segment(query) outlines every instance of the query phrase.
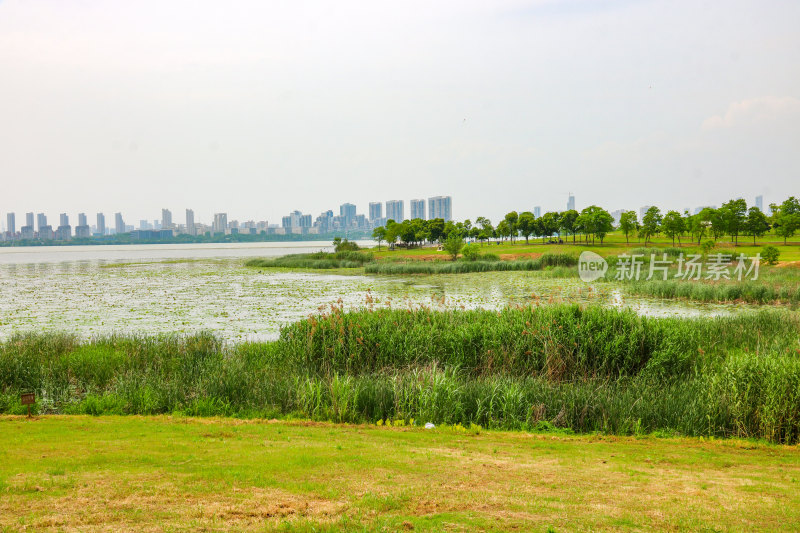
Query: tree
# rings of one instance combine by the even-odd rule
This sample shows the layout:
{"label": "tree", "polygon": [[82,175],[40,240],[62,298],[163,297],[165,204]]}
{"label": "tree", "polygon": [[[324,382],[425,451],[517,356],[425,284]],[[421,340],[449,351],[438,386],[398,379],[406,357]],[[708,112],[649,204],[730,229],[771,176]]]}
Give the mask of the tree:
{"label": "tree", "polygon": [[385,238],[386,242],[392,244],[396,242],[399,234],[400,229],[400,224],[396,223],[393,219],[388,219],[385,226],[386,230]]}
{"label": "tree", "polygon": [[731,241],[738,245],[738,236],[740,232],[745,224],[747,213],[747,205],[745,199],[731,200],[723,204],[719,211],[724,222],[725,229],[731,237]]}
{"label": "tree", "polygon": [[526,240],[526,244],[530,243],[529,242],[529,236],[534,233],[536,227],[536,223],[535,216],[530,212],[525,211],[519,214],[518,224],[519,230]]}
{"label": "tree", "polygon": [[786,244],[788,237],[792,237],[800,226],[800,202],[793,196],[787,199],[778,207],[773,216],[775,228],[778,235],[784,238],[784,244]]}
{"label": "tree", "polygon": [[511,228],[506,220],[502,220],[504,221],[499,222],[496,229],[497,234],[504,239],[505,237],[510,236],[511,232]]}
{"label": "tree", "polygon": [[647,244],[652,236],[657,234],[660,230],[662,221],[662,216],[660,211],[657,207],[653,206],[648,209],[643,217],[641,231],[645,238],[645,245]]}
{"label": "tree", "polygon": [[560,225],[561,230],[563,231],[568,235],[572,234],[573,238],[573,243],[575,242],[576,228],[576,221],[579,215],[579,213],[575,210],[567,210],[560,213],[559,219]]}
{"label": "tree", "polygon": [[613,217],[604,209],[600,208],[593,216],[594,224],[594,229],[596,237],[600,239],[600,244],[602,245],[605,238],[609,232],[613,231]]}
{"label": "tree", "polygon": [[464,245],[462,237],[456,232],[451,232],[443,244],[444,249],[451,257],[455,262]]}
{"label": "tree", "polygon": [[605,210],[597,206],[592,205],[582,210],[576,221],[582,232],[586,235],[587,243],[591,234],[593,244],[595,238],[599,238],[602,244],[604,238],[613,228],[613,217]]}
{"label": "tree", "polygon": [[700,244],[703,237],[707,234],[711,227],[712,223],[712,218],[714,218],[714,209],[710,208],[703,208],[699,213],[690,217],[688,222],[690,231],[695,238],[696,236],[698,245]]}
{"label": "tree", "polygon": [[764,235],[770,228],[766,215],[757,207],[754,206],[749,209],[747,218],[744,225],[746,233],[753,237],[753,244],[756,245],[756,238]]}
{"label": "tree", "polygon": [[708,212],[710,215],[710,228],[712,236],[715,242],[717,240],[727,233],[726,217],[723,211],[719,209],[710,209],[709,207]]}
{"label": "tree", "polygon": [[504,221],[508,224],[508,234],[511,239],[512,246],[514,242],[514,238],[517,234],[518,230],[518,215],[516,211],[511,211],[505,215]]}
{"label": "tree", "polygon": [[624,211],[620,216],[619,227],[621,231],[625,234],[626,240],[626,244],[629,244],[629,234],[633,231],[639,229],[638,219],[637,215],[635,211]]}
{"label": "tree", "polygon": [[559,231],[559,215],[555,212],[547,212],[538,219],[538,232],[545,240]]}
{"label": "tree", "polygon": [[490,237],[494,234],[494,228],[491,222],[488,218],[484,217],[478,217],[476,220],[476,224],[481,226],[482,230],[478,236],[483,240],[488,241]]}
{"label": "tree", "polygon": [[443,235],[445,226],[445,221],[441,218],[436,218],[427,221],[426,224],[429,237],[431,241],[440,241]]}
{"label": "tree", "polygon": [[678,211],[670,210],[664,216],[662,222],[662,227],[665,234],[672,239],[673,247],[677,235],[680,244],[680,237],[685,231],[685,223],[683,218]]}
{"label": "tree", "polygon": [[380,250],[380,246],[382,241],[386,239],[386,235],[387,231],[385,227],[380,226],[373,229],[372,235],[373,239],[377,241],[378,245],[378,249]]}

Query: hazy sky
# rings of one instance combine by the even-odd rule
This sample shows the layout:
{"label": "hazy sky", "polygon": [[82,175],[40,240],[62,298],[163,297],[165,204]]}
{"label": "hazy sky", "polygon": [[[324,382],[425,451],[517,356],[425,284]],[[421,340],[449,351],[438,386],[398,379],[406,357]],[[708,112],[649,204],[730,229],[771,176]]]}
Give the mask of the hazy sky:
{"label": "hazy sky", "polygon": [[0,0],[0,220],[8,210],[17,211],[17,226],[25,211],[45,212],[55,224],[59,212],[123,212],[128,223],[160,217],[161,207],[172,208],[176,222],[183,222],[185,207],[194,207],[198,221],[209,222],[213,211],[227,211],[231,220],[267,219],[275,223],[292,208],[316,214],[350,200],[364,213],[370,200],[406,199],[422,197],[451,194],[454,218],[497,217],[509,210],[564,209],[568,191],[575,192],[579,209],[594,202],[611,210],[651,204],[678,209],[763,194],[767,203],[800,194],[800,3],[796,1],[499,0],[485,1],[190,1]]}

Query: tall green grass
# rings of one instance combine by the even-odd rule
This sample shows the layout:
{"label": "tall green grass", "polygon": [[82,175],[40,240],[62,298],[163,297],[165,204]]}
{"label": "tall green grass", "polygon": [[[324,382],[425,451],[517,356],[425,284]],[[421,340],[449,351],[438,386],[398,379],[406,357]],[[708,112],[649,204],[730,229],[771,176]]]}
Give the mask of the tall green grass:
{"label": "tall green grass", "polygon": [[316,269],[353,268],[358,268],[374,260],[373,255],[368,252],[362,252],[349,250],[332,253],[322,252],[307,254],[292,254],[280,257],[268,259],[251,259],[245,262],[245,266],[264,268],[293,268]]}
{"label": "tall green grass", "polygon": [[496,260],[461,261],[411,261],[402,263],[398,262],[375,262],[365,265],[365,273],[393,275],[408,274],[454,274],[499,271],[537,271],[548,267],[577,265],[577,257],[567,254],[545,254],[535,259],[508,261]]}
{"label": "tall green grass", "polygon": [[775,311],[712,319],[650,319],[615,310],[569,306],[552,306],[537,308],[511,308],[501,311],[363,311],[348,313],[336,309],[285,328],[277,342],[226,345],[211,335],[149,337],[121,336],[82,341],[67,335],[18,335],[0,344],[0,413],[23,413],[19,392],[35,390],[41,413],[144,414],[179,412],[196,416],[298,417],[345,422],[375,422],[383,420],[470,424],[507,429],[559,429],[627,434],[661,431],[691,435],[746,436],[793,444],[800,441],[800,327],[796,314]]}
{"label": "tall green grass", "polygon": [[784,284],[770,280],[754,281],[736,281],[711,283],[699,281],[653,280],[649,281],[631,282],[624,286],[629,293],[660,298],[681,299],[708,302],[730,302],[741,301],[760,304],[777,303],[788,303],[793,304],[800,303],[800,283],[790,284]]}

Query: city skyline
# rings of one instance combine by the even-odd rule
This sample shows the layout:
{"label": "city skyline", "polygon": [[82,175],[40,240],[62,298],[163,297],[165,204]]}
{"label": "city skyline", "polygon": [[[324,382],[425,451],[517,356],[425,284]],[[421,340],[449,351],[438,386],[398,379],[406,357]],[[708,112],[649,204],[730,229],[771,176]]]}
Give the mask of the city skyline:
{"label": "city skyline", "polygon": [[[7,231],[11,225],[16,229],[16,212],[9,212],[6,218],[7,222],[4,227],[0,222],[0,237],[6,240],[39,238],[46,240],[68,240],[75,237],[105,236],[131,233],[133,238],[160,238],[170,235],[186,234],[191,235],[227,233],[254,233],[282,234],[301,233],[322,234],[352,230],[367,231],[386,223],[390,218],[400,222],[406,219],[403,200],[388,200],[384,202],[369,202],[369,216],[359,212],[357,205],[347,202],[339,205],[339,215],[335,216],[332,210],[324,211],[315,217],[298,209],[280,217],[281,223],[269,223],[268,219],[258,220],[252,219],[241,222],[237,219],[228,220],[228,212],[214,213],[209,224],[197,220],[193,209],[185,208],[185,223],[175,222],[171,208],[161,208],[161,219],[139,219],[138,225],[130,224],[124,213],[115,212],[113,229],[105,226],[105,213],[97,212],[95,225],[88,225],[86,213],[78,213],[78,223],[73,234],[68,213],[59,213],[59,226],[54,232],[48,222],[47,213],[36,213],[36,226],[33,225],[33,212],[26,213],[26,224],[16,233]],[[446,221],[452,220],[452,196],[447,196],[428,197],[427,201],[432,207],[436,202],[437,208],[430,207],[431,218],[442,218]],[[411,200],[423,204],[422,214],[424,219],[424,200]],[[384,205],[391,216],[384,216]]]}
{"label": "city skyline", "polygon": [[[437,196],[424,199],[411,199],[409,203],[409,217],[405,216],[405,200],[393,200],[368,203],[368,214],[358,213],[358,206],[348,202],[339,205],[339,215],[335,216],[333,210],[329,209],[316,216],[297,210],[280,217],[281,223],[270,223],[268,219],[243,219],[233,218],[228,222],[229,211],[214,213],[209,224],[197,220],[193,209],[185,208],[185,224],[173,221],[171,208],[161,208],[161,219],[140,219],[138,225],[128,224],[123,213],[115,213],[114,230],[105,226],[105,214],[101,212],[96,213],[97,224],[88,225],[86,212],[77,213],[78,224],[74,228],[69,225],[69,213],[59,212],[59,224],[55,229],[48,222],[47,213],[25,212],[26,225],[20,227],[16,222],[17,212],[0,213],[0,240],[8,237],[8,228],[13,225],[19,238],[28,239],[43,235],[45,239],[64,240],[75,237],[114,235],[122,228],[122,233],[171,230],[175,234],[201,235],[206,232],[214,233],[246,232],[255,233],[263,231],[272,234],[306,233],[319,234],[345,232],[349,230],[366,231],[385,224],[388,219],[392,218],[399,222],[411,218],[457,220],[452,214],[452,196]],[[671,209],[655,204],[646,204],[635,208],[627,207],[622,209],[608,210],[616,225],[623,211],[631,210],[637,212],[637,219],[641,221],[647,209],[654,205],[664,212]],[[673,208],[678,212],[693,215],[708,207],[716,209],[718,204],[701,204],[693,207]],[[772,211],[769,204],[764,209],[764,195],[756,195],[748,205],[758,208],[768,214]],[[584,207],[576,203],[576,194],[568,193],[566,208],[580,210]],[[529,211],[537,218],[545,212],[539,204],[516,212]],[[393,217],[385,216],[391,212]],[[464,220],[470,217],[460,217]]]}

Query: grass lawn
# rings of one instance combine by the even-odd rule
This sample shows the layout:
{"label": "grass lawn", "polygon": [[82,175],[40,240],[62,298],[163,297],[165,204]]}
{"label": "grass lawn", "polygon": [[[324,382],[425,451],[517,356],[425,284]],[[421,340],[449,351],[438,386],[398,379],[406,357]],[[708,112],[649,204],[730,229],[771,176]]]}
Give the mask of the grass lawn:
{"label": "grass lawn", "polygon": [[358,530],[498,530],[543,531],[663,529],[797,531],[800,527],[800,449],[737,440],[705,441],[694,439],[631,438],[386,427],[162,417],[110,417],[50,416],[32,419],[0,416],[0,529],[107,530]]}
{"label": "grass lawn", "polygon": [[[630,242],[626,244],[625,235],[617,231],[608,235],[601,246],[598,240],[593,246],[578,242],[572,245],[572,238],[564,238],[565,244],[543,244],[541,239],[530,238],[528,245],[522,237],[512,245],[507,240],[498,245],[494,242],[480,246],[482,251],[500,255],[511,254],[570,253],[578,254],[583,250],[590,250],[606,256],[630,253],[631,249],[645,247],[644,242],[631,237]],[[774,235],[767,235],[757,240],[758,244],[754,246],[751,237],[740,237],[738,246],[734,247],[727,236],[717,241],[717,246],[711,253],[743,253],[748,256],[752,256],[761,251],[766,244],[772,245],[780,249],[780,262],[800,261],[800,242],[790,240],[785,246],[782,239]],[[378,259],[405,257],[412,259],[422,256],[441,255],[442,260],[449,257],[445,251],[437,251],[436,247],[415,248],[410,250],[398,249],[394,251],[388,251],[383,243],[380,252],[375,248],[371,250]],[[672,240],[662,236],[657,236],[648,243],[647,247],[673,247]],[[680,247],[686,249],[686,253],[700,253],[696,243],[690,243],[685,237]],[[676,240],[675,247],[679,246]]]}

